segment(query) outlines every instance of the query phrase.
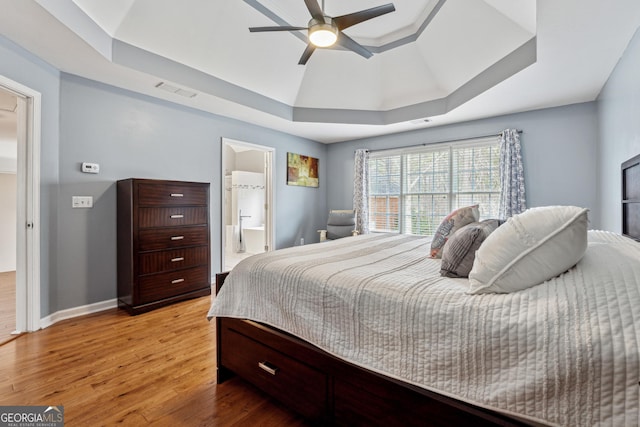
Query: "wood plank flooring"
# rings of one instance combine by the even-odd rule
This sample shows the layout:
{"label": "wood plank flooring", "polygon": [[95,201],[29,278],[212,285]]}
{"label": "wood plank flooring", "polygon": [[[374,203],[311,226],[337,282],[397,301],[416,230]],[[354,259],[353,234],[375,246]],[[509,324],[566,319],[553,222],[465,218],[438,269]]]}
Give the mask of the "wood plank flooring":
{"label": "wood plank flooring", "polygon": [[114,309],[60,322],[44,330],[24,335],[0,347],[0,405],[64,405],[66,427],[112,425],[139,426],[148,425],[173,426],[306,426],[302,419],[237,377],[217,386],[215,379],[215,323],[206,320],[211,297],[202,297],[132,317],[122,310]]}

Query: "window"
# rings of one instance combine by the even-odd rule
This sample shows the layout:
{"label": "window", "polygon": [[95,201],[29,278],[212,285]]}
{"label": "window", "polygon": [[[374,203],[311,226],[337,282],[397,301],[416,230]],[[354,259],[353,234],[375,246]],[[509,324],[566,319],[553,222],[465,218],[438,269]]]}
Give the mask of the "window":
{"label": "window", "polygon": [[392,232],[421,235],[433,235],[441,220],[455,208],[476,204],[480,205],[481,218],[496,218],[499,207],[500,181],[499,172],[499,140],[495,138],[485,138],[468,143],[439,144],[417,150],[373,152],[369,161],[369,224],[371,232]]}
{"label": "window", "polygon": [[375,231],[394,232],[399,230],[401,186],[401,155],[372,158],[369,161],[369,202],[370,230]]}

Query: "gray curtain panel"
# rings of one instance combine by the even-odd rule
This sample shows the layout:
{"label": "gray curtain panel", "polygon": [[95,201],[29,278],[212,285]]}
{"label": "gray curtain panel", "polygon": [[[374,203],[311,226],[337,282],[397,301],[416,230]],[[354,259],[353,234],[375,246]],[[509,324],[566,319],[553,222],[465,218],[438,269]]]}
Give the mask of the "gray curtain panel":
{"label": "gray curtain panel", "polygon": [[356,229],[361,234],[367,234],[369,231],[368,199],[369,195],[368,169],[369,151],[365,149],[359,149],[355,151],[354,166],[354,179],[353,202],[353,206],[357,213],[357,220]]}
{"label": "gray curtain panel", "polygon": [[499,218],[506,219],[522,212],[526,210],[525,189],[523,166],[519,133],[516,129],[506,129],[501,133],[500,158],[500,168],[501,190],[499,212]]}

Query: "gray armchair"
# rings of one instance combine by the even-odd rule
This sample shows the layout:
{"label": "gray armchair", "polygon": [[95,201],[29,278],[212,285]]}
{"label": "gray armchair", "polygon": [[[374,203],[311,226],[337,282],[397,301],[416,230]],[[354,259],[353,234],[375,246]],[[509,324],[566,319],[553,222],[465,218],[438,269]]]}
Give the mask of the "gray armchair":
{"label": "gray armchair", "polygon": [[331,210],[328,217],[326,230],[317,230],[320,234],[320,241],[339,239],[340,238],[357,235],[359,233],[356,229],[356,220],[357,212],[354,210]]}

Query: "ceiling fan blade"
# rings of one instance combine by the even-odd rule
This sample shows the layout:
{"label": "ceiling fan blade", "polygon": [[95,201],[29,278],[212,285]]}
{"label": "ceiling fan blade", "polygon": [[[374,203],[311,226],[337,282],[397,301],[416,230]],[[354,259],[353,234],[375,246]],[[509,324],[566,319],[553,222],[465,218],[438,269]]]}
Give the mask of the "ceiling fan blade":
{"label": "ceiling fan blade", "polygon": [[306,48],[301,57],[298,64],[301,65],[305,65],[312,54],[315,51],[316,47],[310,43],[309,43]]}
{"label": "ceiling fan blade", "polygon": [[251,32],[259,32],[280,31],[291,31],[304,30],[308,30],[308,28],[306,27],[283,26],[282,26],[269,26],[265,27],[250,27],[249,30]]}
{"label": "ceiling fan blade", "polygon": [[337,39],[336,43],[362,56],[367,59],[374,55],[373,53],[352,39],[344,33],[340,32]]}
{"label": "ceiling fan blade", "polygon": [[324,14],[324,13],[321,8],[317,1],[318,0],[305,0],[305,3],[310,13],[313,18],[319,19],[323,18]]}
{"label": "ceiling fan blade", "polygon": [[333,21],[340,30],[348,28],[354,25],[379,16],[395,11],[394,5],[390,3],[385,5],[379,6],[345,15],[333,18]]}

